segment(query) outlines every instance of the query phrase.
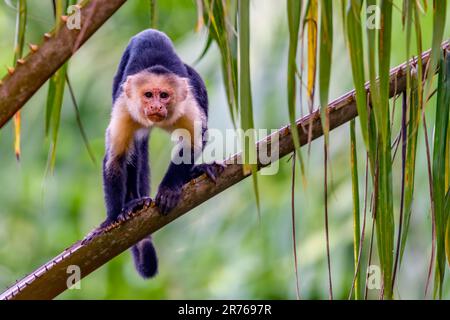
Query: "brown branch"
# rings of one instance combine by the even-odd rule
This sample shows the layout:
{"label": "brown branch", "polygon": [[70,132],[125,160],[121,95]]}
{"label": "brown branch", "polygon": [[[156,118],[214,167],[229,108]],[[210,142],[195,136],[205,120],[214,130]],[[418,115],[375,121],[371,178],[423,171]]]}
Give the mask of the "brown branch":
{"label": "brown branch", "polygon": [[9,68],[7,76],[0,81],[0,129],[32,96],[76,51],[96,30],[100,28],[107,19],[111,17],[114,13],[127,0],[91,0],[81,2],[81,30],[74,29],[70,30],[65,26],[60,28],[58,32],[49,33],[44,36],[43,43],[38,45],[30,45],[30,52],[15,69]]}
{"label": "brown branch", "polygon": [[[167,216],[161,216],[153,206],[134,213],[132,218],[94,236],[86,243],[79,241],[64,251],[58,256],[15,284],[0,295],[0,299],[52,299],[67,289],[66,281],[68,277],[67,270],[68,266],[75,265],[81,269],[81,278],[86,276],[149,234],[153,233],[198,205],[242,180],[246,177],[239,162],[240,154],[227,160],[228,165],[218,178],[215,184],[205,177],[201,177],[186,184],[183,189],[182,202]],[[354,91],[352,91],[330,103],[328,107],[330,129],[333,129],[349,121],[357,116]],[[307,144],[309,127],[311,125],[312,140],[322,136],[322,130],[319,110],[296,121],[299,132],[301,145]],[[406,89],[406,63],[391,70],[390,80],[390,96],[400,93]],[[276,134],[279,134],[279,158],[283,157],[293,151],[294,147],[289,127],[287,126],[280,129]],[[271,135],[258,142],[258,149],[265,146],[269,149],[275,134]],[[430,57],[430,50],[422,54],[425,67]],[[450,49],[449,43],[445,42],[442,46],[446,51]],[[417,67],[417,59],[412,62],[413,69]]]}

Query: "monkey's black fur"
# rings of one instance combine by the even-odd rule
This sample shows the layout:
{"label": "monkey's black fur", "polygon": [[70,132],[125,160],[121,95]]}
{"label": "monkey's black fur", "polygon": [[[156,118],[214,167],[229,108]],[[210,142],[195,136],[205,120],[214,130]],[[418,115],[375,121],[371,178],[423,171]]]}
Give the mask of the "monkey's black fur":
{"label": "monkey's black fur", "polygon": [[157,272],[158,267],[156,251],[152,242],[151,235],[147,237],[140,241],[137,245],[133,246],[131,250],[133,255],[133,259],[137,270],[140,275],[144,278],[149,278],[154,276]]}
{"label": "monkey's black fur", "polygon": [[[203,81],[197,72],[191,67],[183,63],[175,52],[170,40],[164,33],[150,29],[138,34],[132,38],[123,55],[113,82],[113,106],[122,93],[122,84],[126,81],[127,77],[145,70],[151,73],[160,74],[171,73],[184,78],[188,78],[191,92],[204,115],[202,127],[203,142],[202,149],[205,144],[205,132],[207,128],[208,101],[207,92]],[[127,203],[132,204],[143,197],[148,197],[150,192],[149,181],[150,170],[148,160],[148,133],[144,137],[134,138],[133,154],[114,158],[114,163],[108,165],[108,144],[104,164],[104,188],[107,213],[107,219],[103,224],[108,224],[117,220]],[[159,187],[155,201],[161,212],[166,215],[179,201],[183,184],[205,171],[206,167],[200,166],[194,169],[194,160],[189,164],[176,164],[171,161],[168,169]],[[149,236],[141,241],[132,248],[135,264],[138,271],[144,278],[153,277],[157,272],[157,259],[155,249]]]}

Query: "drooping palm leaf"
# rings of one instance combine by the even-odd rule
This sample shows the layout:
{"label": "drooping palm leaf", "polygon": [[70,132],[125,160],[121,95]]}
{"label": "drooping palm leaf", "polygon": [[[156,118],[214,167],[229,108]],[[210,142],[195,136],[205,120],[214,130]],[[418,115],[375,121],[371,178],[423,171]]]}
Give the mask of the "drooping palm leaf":
{"label": "drooping palm leaf", "polygon": [[356,102],[363,140],[370,156],[371,156],[369,138],[369,118],[367,108],[367,97],[366,99],[364,68],[363,51],[362,28],[360,15],[362,2],[361,0],[351,0],[346,11],[346,40],[349,51],[354,87],[355,85]]}
{"label": "drooping palm leaf", "polygon": [[288,19],[289,41],[288,58],[287,81],[287,95],[289,119],[294,144],[296,151],[296,158],[298,157],[300,166],[300,170],[303,178],[303,183],[307,184],[304,176],[304,162],[301,153],[297,127],[295,123],[296,117],[296,93],[297,83],[296,78],[297,66],[296,62],[298,45],[299,32],[302,6],[302,1],[296,0],[287,0],[287,15]]}
{"label": "drooping palm leaf", "polygon": [[[402,175],[402,179],[404,179],[405,183],[401,191],[401,194],[404,199],[404,205],[401,213],[403,221],[402,232],[397,233],[400,238],[400,243],[397,243],[396,262],[395,261],[394,273],[396,272],[397,266],[400,267],[402,259],[404,247],[403,243],[404,233],[408,233],[409,217],[411,212],[410,207],[412,199],[412,193],[413,179],[411,181],[411,172],[415,166],[415,152],[412,154],[410,150],[414,135],[413,136],[409,135],[411,127],[412,129],[417,121],[414,121],[415,112],[411,113],[413,109],[412,100],[413,97],[411,87],[412,78],[410,65],[408,63],[407,67],[406,92],[406,107],[409,114],[409,123],[407,136],[407,140],[405,141],[407,150],[404,169],[405,169],[404,175]],[[402,20],[403,26],[406,31],[406,57],[408,62],[410,59],[411,48],[410,44],[412,32],[413,12],[415,9],[414,5],[411,1],[407,0],[403,2]],[[417,130],[411,133],[417,133]],[[409,193],[411,196],[408,197]]]}
{"label": "drooping palm leaf", "polygon": [[230,114],[234,125],[236,128],[238,113],[238,99],[237,54],[237,40],[236,33],[233,27],[237,10],[236,6],[225,0],[203,0],[202,5],[204,20],[209,31],[207,43],[202,54],[205,54],[213,39],[217,44],[221,54],[222,71]]}
{"label": "drooping palm leaf", "polygon": [[433,82],[433,76],[435,73],[439,62],[441,50],[440,49],[440,45],[442,41],[445,28],[446,21],[447,5],[447,1],[437,0],[433,0],[433,35],[432,40],[431,55],[427,69],[427,77],[426,77],[424,90],[425,96],[425,101],[427,101],[430,95]]}
{"label": "drooping palm leaf", "polygon": [[[368,51],[367,49],[368,61],[368,66],[370,85],[370,100],[372,107],[371,113],[373,117],[378,125],[379,128],[381,126],[378,124],[382,122],[382,116],[380,102],[380,92],[379,84],[377,81],[376,60],[377,44],[376,34],[377,36],[376,20],[375,23],[375,27],[371,26],[366,28]],[[366,9],[368,12],[370,8],[378,5],[376,0],[367,0]],[[372,159],[374,158],[373,151],[371,153],[369,149],[369,155]]]}
{"label": "drooping palm leaf", "polygon": [[380,122],[377,121],[377,126],[381,133],[382,141],[387,143],[388,139],[390,125],[389,100],[389,76],[390,78],[389,70],[390,66],[391,44],[392,14],[392,4],[391,0],[381,0],[381,24],[379,32],[378,48],[379,80],[379,94]]}
{"label": "drooping palm leaf", "polygon": [[[445,241],[445,245],[447,257],[448,264],[450,265],[450,217],[448,217],[447,221],[446,234]],[[446,212],[450,212],[450,190],[448,190],[446,195],[445,202],[445,210]]]}
{"label": "drooping palm leaf", "polygon": [[380,138],[379,169],[379,190],[377,199],[378,203],[376,215],[377,243],[383,277],[384,298],[389,299],[393,299],[392,280],[393,271],[394,231],[392,177],[391,142],[389,104],[389,75],[391,47],[392,11],[392,2],[389,0],[381,0],[381,27],[379,31],[378,49],[379,81],[379,109],[381,115],[377,125],[377,131]]}
{"label": "drooping palm leaf", "polygon": [[[446,8],[447,2],[434,0],[433,3],[433,35],[430,61],[427,66],[427,70],[425,83],[423,91],[423,104],[427,103],[432,93],[432,87],[434,78],[432,77],[439,63],[441,53],[439,46],[435,44],[439,41],[442,41],[445,26],[446,16]],[[433,181],[433,175],[430,171],[431,163],[431,158],[428,144],[428,140],[426,137],[427,149],[427,157],[430,185],[431,211],[432,213],[432,229],[433,243],[428,276],[425,293],[426,293],[430,282],[432,266],[435,259],[436,259],[434,294],[435,298],[438,293],[441,297],[440,274],[439,270],[442,267],[438,266],[440,258],[438,258],[437,250],[440,250],[440,256],[442,256],[442,244],[437,243],[442,241],[438,239],[438,231],[441,227],[438,226],[438,219],[436,211],[435,197],[434,190],[435,184]],[[426,114],[422,113],[424,128],[426,128],[425,115]],[[439,225],[443,222],[439,221]],[[440,245],[440,249],[436,248]]]}
{"label": "drooping palm leaf", "polygon": [[52,77],[49,81],[50,81],[47,101],[48,101],[48,109],[50,113],[49,118],[49,128],[51,128],[51,144],[49,158],[49,167],[51,173],[54,168],[56,157],[56,149],[59,131],[60,120],[64,94],[65,82],[65,76],[67,69],[67,63],[65,63]]}
{"label": "drooping palm leaf", "polygon": [[[423,106],[422,81],[418,81],[418,79],[422,79],[423,71],[423,65],[421,56],[419,55],[415,76],[411,78],[407,77],[407,86],[409,83],[409,100],[408,104],[409,110],[408,140],[407,145],[407,150],[405,188],[404,225],[402,233],[400,256],[400,266],[405,249],[409,226],[410,219],[412,212],[412,207],[414,190],[415,172],[417,145],[417,138],[421,111]],[[414,19],[410,18],[414,21],[414,25],[417,47],[417,52],[422,52],[422,40],[420,18],[420,12],[417,6],[418,1],[415,1],[407,8],[412,11],[411,15]],[[407,39],[409,34],[408,27],[408,20],[407,23]],[[409,42],[406,47],[409,51]]]}
{"label": "drooping palm leaf", "polygon": [[295,222],[295,182],[296,166],[295,162],[298,154],[298,157],[304,185],[306,182],[304,175],[304,165],[300,148],[300,144],[297,127],[295,124],[296,116],[296,90],[297,86],[296,81],[297,65],[296,61],[297,55],[299,31],[302,5],[302,1],[294,0],[287,0],[287,13],[289,36],[288,63],[287,76],[287,90],[288,112],[295,150],[293,154],[292,162],[291,208],[292,230],[295,275],[296,279],[296,288],[297,300],[300,296],[297,251],[296,241]]}
{"label": "drooping palm leaf", "polygon": [[324,137],[326,145],[328,146],[328,142],[329,120],[326,112],[328,103],[331,71],[333,44],[333,12],[332,1],[321,0],[320,39],[319,66],[320,64],[319,75],[319,89],[322,126],[324,131]]}
{"label": "drooping palm leaf", "polygon": [[[307,46],[307,73],[306,84],[308,108],[309,113],[313,112],[315,92],[317,68],[317,54],[318,32],[318,0],[308,0],[306,7],[302,30],[302,36],[305,32],[303,31],[307,28],[307,36],[306,40]],[[312,126],[309,126],[308,135],[308,156],[311,149],[312,132],[311,130]],[[303,47],[303,40],[302,45]],[[303,65],[302,70],[303,72]]]}
{"label": "drooping palm leaf", "polygon": [[296,161],[295,156],[296,158],[296,151],[294,151],[292,158],[292,169],[291,192],[291,213],[292,233],[293,253],[296,284],[296,291],[297,299],[300,300],[300,285],[299,281],[298,262],[297,252],[296,237],[296,230],[295,207],[295,191]]}
{"label": "drooping palm leaf", "polygon": [[360,234],[360,205],[358,173],[357,161],[356,142],[355,121],[351,119],[350,126],[350,162],[352,181],[353,210],[353,240],[354,266],[355,270],[354,291],[354,296],[355,300],[361,299],[360,274],[359,270],[360,248],[360,243],[361,239]]}
{"label": "drooping palm leaf", "polygon": [[70,95],[75,112],[76,119],[77,125],[78,127],[83,140],[83,142],[89,155],[91,159],[94,164],[96,163],[96,159],[93,151],[88,139],[82,122],[79,108],[72,85],[67,72],[66,73],[66,83],[69,90]]}
{"label": "drooping palm leaf", "polygon": [[[402,164],[401,187],[401,193],[400,208],[397,239],[395,258],[393,271],[392,282],[392,290],[394,290],[396,278],[400,256],[400,248],[401,238],[403,230],[404,208],[404,194],[406,179],[406,168],[407,146],[408,137],[407,136],[407,126],[408,96],[408,89],[402,93],[402,115],[401,132],[399,140],[399,145],[401,140],[402,148],[402,153],[401,158]],[[409,73],[406,77],[410,77]]]}
{"label": "drooping palm leaf", "polygon": [[313,108],[315,92],[316,77],[317,65],[317,53],[318,31],[318,0],[309,0],[307,4],[306,11],[306,17],[303,24],[307,26],[307,54],[307,90],[308,98],[309,112],[312,112]]}
{"label": "drooping palm leaf", "polygon": [[328,139],[329,125],[327,110],[331,71],[333,40],[333,32],[332,27],[333,21],[332,2],[330,1],[321,0],[320,29],[320,44],[319,61],[320,65],[319,76],[319,87],[321,119],[324,136],[324,190],[325,224],[327,247],[327,255],[329,282],[329,294],[331,299],[333,297],[332,290],[331,268],[329,244],[328,221],[328,165],[329,143]]}
{"label": "drooping palm leaf", "polygon": [[243,137],[243,167],[244,173],[251,172],[258,213],[260,212],[259,207],[260,206],[257,175],[257,151],[255,146],[256,140],[254,132],[254,127],[251,84],[250,61],[250,0],[241,0],[239,3],[238,15],[239,13],[239,104],[241,123],[241,128],[246,132],[252,132],[248,134],[248,140]]}
{"label": "drooping palm leaf", "polygon": [[[15,36],[14,55],[14,59],[13,64],[16,65],[18,60],[22,58],[25,39],[25,34],[27,22],[27,0],[19,0],[17,3],[16,27]],[[14,117],[15,137],[14,148],[17,161],[20,159],[21,149],[21,114],[19,110]]]}
{"label": "drooping palm leaf", "polygon": [[[59,131],[60,120],[66,80],[66,75],[68,63],[66,62],[61,68],[56,71],[49,81],[49,86],[47,95],[45,132],[47,137],[51,129],[51,138],[49,155],[47,169],[51,172],[53,171],[56,159],[56,150]],[[53,2],[55,17],[55,29],[58,30],[63,26],[62,22],[59,17],[63,16],[64,10],[68,4],[66,1],[65,5],[63,0],[54,0]]]}
{"label": "drooping palm leaf", "polygon": [[438,88],[436,106],[436,115],[434,135],[433,162],[433,193],[434,197],[433,201],[434,205],[435,222],[437,246],[436,251],[435,288],[435,293],[442,299],[442,288],[445,271],[445,238],[446,226],[449,212],[445,210],[445,198],[447,191],[445,180],[446,154],[447,140],[447,135],[449,120],[450,92],[450,53],[446,58],[442,57],[439,66]]}
{"label": "drooping palm leaf", "polygon": [[[203,15],[204,13],[203,0],[196,0],[197,14],[197,19],[195,29],[196,33],[197,32],[203,27],[204,23],[204,19]],[[212,39],[210,38],[212,37],[208,37],[208,40]]]}

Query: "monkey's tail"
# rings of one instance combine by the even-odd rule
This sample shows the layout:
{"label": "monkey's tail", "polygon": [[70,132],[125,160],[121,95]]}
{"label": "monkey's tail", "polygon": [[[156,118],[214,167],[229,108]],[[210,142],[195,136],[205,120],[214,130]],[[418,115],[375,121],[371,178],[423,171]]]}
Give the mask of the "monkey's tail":
{"label": "monkey's tail", "polygon": [[158,268],[158,264],[156,251],[152,241],[151,234],[149,236],[140,241],[135,245],[131,249],[133,256],[135,266],[139,274],[144,278],[149,278],[153,277],[157,274]]}

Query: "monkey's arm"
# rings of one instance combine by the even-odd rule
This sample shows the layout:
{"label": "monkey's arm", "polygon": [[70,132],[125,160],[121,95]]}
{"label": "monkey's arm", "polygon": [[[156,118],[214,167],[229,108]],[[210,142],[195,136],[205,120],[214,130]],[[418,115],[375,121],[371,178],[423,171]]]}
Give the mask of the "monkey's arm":
{"label": "monkey's arm", "polygon": [[[206,144],[205,132],[204,130],[201,140],[203,141],[194,147],[190,145],[186,146],[180,145],[181,149],[177,152],[178,158],[171,161],[167,171],[159,187],[155,201],[162,214],[166,214],[172,210],[178,203],[181,197],[182,186],[190,180],[198,177],[203,174],[205,174],[213,181],[215,181],[217,176],[223,171],[224,165],[216,163],[211,163],[195,164],[196,159],[202,152]],[[190,154],[185,155],[186,151]],[[183,162],[179,163],[182,158]]]}
{"label": "monkey's arm", "polygon": [[128,177],[127,168],[127,162],[133,152],[133,144],[135,132],[139,129],[139,125],[131,119],[130,115],[126,111],[120,98],[117,103],[113,106],[113,110],[110,123],[107,130],[106,137],[106,153],[103,164],[103,183],[106,207],[107,211],[107,219],[105,223],[111,222],[117,220],[124,206],[127,192],[127,181]]}
{"label": "monkey's arm", "polygon": [[[179,202],[183,185],[191,179],[191,172],[194,166],[195,156],[192,151],[188,162],[176,163],[172,160],[164,177],[158,189],[158,192],[155,200],[158,207],[159,207],[162,214],[166,214],[174,208]],[[178,152],[179,159],[183,159],[183,149]]]}
{"label": "monkey's arm", "polygon": [[125,200],[127,176],[126,165],[126,158],[124,155],[113,158],[107,153],[103,162],[103,184],[107,214],[107,218],[104,224],[106,225],[116,220],[121,212]]}
{"label": "monkey's arm", "polygon": [[215,182],[218,175],[224,170],[225,166],[224,164],[218,163],[188,164],[176,164],[171,162],[163,180],[159,187],[157,196],[155,200],[157,205],[160,209],[162,214],[166,214],[172,210],[178,203],[181,196],[182,186],[189,181],[198,177],[204,174],[210,179]]}

